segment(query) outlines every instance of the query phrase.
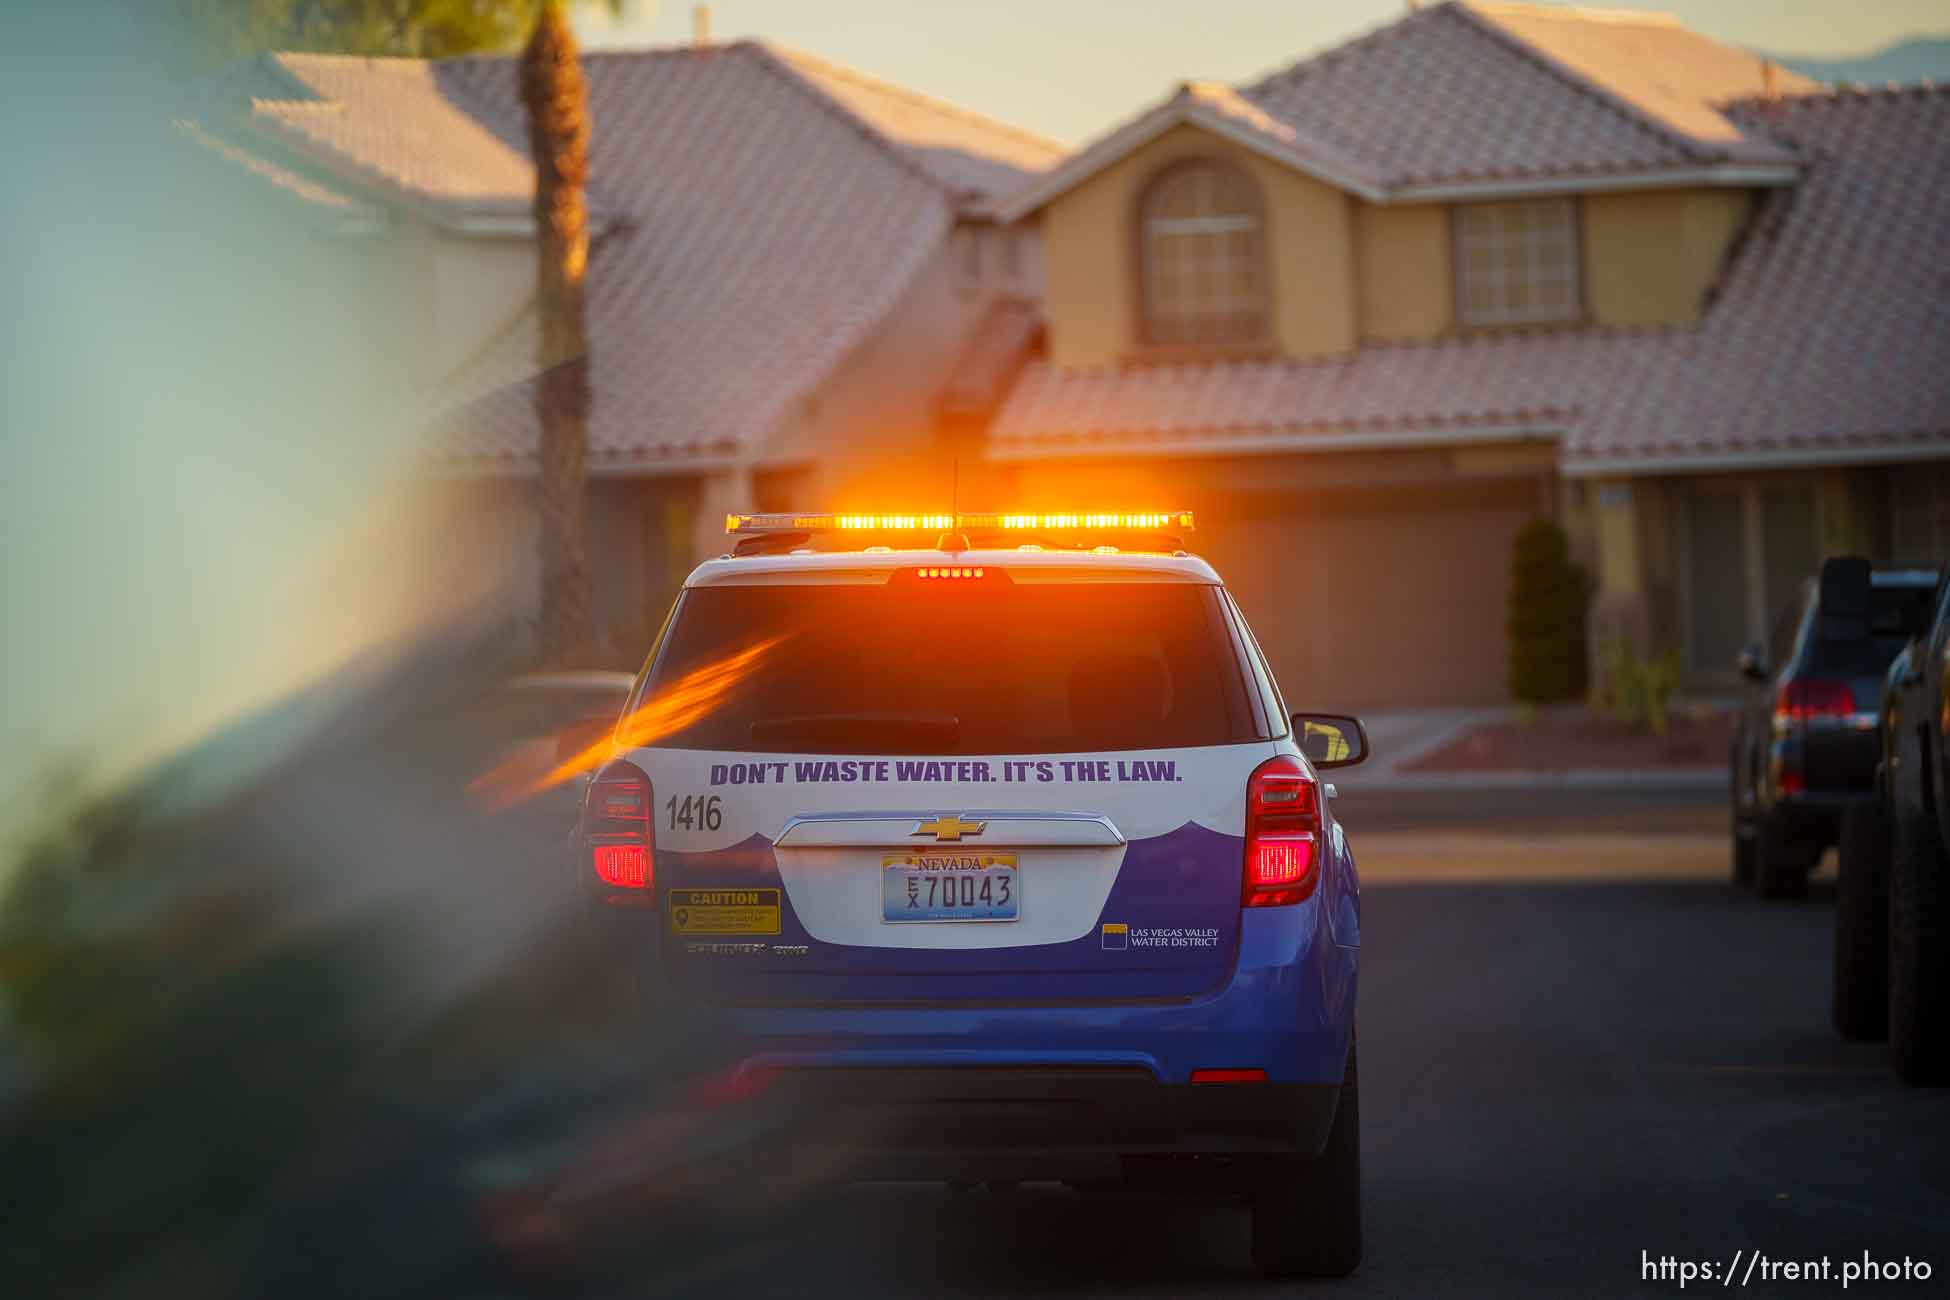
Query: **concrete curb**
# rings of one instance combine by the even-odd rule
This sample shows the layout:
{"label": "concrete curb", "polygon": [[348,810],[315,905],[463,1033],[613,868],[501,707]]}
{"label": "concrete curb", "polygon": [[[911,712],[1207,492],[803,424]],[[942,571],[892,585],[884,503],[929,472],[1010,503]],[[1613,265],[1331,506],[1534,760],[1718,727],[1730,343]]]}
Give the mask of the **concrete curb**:
{"label": "concrete curb", "polygon": [[1571,769],[1532,771],[1471,771],[1436,773],[1402,773],[1387,771],[1364,774],[1354,771],[1330,776],[1342,794],[1361,794],[1495,790],[1535,790],[1541,792],[1584,789],[1697,791],[1724,788],[1728,776],[1722,768],[1684,768],[1680,769]]}

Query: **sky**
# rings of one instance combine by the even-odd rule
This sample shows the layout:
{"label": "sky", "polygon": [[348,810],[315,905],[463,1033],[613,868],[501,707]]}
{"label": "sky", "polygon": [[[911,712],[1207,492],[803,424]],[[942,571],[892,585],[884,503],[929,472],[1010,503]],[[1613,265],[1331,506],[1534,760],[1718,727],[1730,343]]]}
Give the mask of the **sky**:
{"label": "sky", "polygon": [[[710,26],[719,41],[755,37],[782,43],[1073,144],[1084,142],[1166,95],[1177,82],[1190,79],[1244,80],[1393,20],[1406,11],[1406,0],[1352,0],[1331,4],[1293,0],[1201,0],[1197,3],[1162,3],[1157,0],[986,0],[948,4],[927,0],[713,0]],[[1612,0],[1605,8],[1665,11],[1718,40],[1780,54],[1837,57],[1866,53],[1905,37],[1950,31],[1950,5],[1941,0],[1677,0],[1649,4]],[[598,5],[582,20],[589,43],[668,44],[690,40],[694,0],[638,0],[620,25],[603,19]]]}

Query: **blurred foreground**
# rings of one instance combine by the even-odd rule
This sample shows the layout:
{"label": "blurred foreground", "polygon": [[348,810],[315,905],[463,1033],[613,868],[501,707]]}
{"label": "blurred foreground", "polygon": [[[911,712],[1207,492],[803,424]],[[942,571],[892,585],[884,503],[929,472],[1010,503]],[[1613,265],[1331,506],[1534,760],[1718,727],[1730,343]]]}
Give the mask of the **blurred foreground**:
{"label": "blurred foreground", "polygon": [[[83,816],[29,854],[0,910],[0,962],[8,1019],[0,1029],[0,1201],[7,1227],[0,1253],[0,1293],[15,1295],[458,1295],[602,1291],[626,1275],[631,1291],[682,1292],[706,1280],[767,1223],[788,1219],[799,1183],[764,1165],[765,1135],[781,1121],[752,1089],[723,1074],[682,1007],[655,1004],[637,914],[593,911],[560,856],[561,813],[483,815],[465,788],[495,757],[478,743],[505,664],[479,644],[433,643],[388,669],[347,675],[216,737]],[[178,796],[295,712],[314,716],[315,737],[196,812],[170,814]]]}

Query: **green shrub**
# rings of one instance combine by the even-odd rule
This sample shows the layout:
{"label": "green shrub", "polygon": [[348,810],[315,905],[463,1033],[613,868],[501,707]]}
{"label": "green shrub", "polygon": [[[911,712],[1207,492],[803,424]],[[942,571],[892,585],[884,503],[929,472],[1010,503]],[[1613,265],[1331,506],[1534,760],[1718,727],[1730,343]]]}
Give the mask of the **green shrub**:
{"label": "green shrub", "polygon": [[1547,519],[1536,518],[1519,531],[1514,542],[1507,627],[1509,648],[1508,685],[1514,699],[1528,704],[1544,704],[1579,698],[1585,693],[1587,677],[1584,624],[1589,591],[1584,572],[1571,561],[1565,531]]}
{"label": "green shrub", "polygon": [[1680,658],[1675,650],[1647,658],[1639,655],[1629,638],[1609,637],[1599,646],[1599,675],[1590,695],[1590,708],[1639,730],[1647,730],[1662,737],[1669,729],[1672,701],[1680,681]]}

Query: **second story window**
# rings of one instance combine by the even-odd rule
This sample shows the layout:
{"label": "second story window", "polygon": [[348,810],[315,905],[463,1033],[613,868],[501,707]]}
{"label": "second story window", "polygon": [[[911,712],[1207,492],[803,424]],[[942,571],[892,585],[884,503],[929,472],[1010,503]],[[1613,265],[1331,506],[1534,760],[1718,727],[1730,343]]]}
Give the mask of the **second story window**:
{"label": "second story window", "polygon": [[1172,346],[1254,343],[1264,339],[1268,331],[1268,298],[1261,199],[1256,184],[1244,171],[1218,162],[1202,160],[1172,166],[1151,183],[1141,199],[1139,215],[1144,342]]}
{"label": "second story window", "polygon": [[1495,325],[1570,321],[1580,316],[1578,237],[1575,203],[1566,197],[1461,205],[1454,209],[1458,317],[1465,325]]}

